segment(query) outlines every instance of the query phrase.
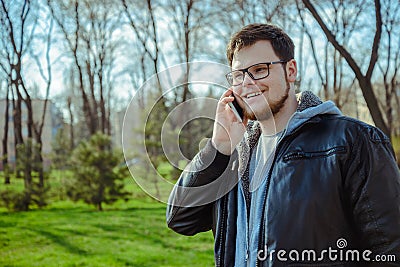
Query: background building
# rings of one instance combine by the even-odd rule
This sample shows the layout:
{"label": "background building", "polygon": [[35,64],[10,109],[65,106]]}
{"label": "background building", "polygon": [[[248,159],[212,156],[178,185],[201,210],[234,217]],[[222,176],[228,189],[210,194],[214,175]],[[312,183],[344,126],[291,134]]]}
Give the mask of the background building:
{"label": "background building", "polygon": [[[45,119],[42,134],[42,141],[43,145],[42,150],[45,168],[50,167],[50,155],[52,151],[52,143],[58,130],[63,124],[62,114],[53,103],[49,100],[47,104]],[[8,127],[8,162],[11,168],[14,168],[16,163],[15,148],[14,123],[13,116],[13,108],[11,102],[9,106]],[[34,124],[39,125],[41,121],[42,117],[45,100],[41,99],[32,99],[33,118]],[[6,99],[0,99],[0,155],[3,156],[4,149],[2,143],[4,135],[6,106]],[[22,102],[22,132],[24,140],[26,140],[28,134],[27,127],[27,122],[28,114],[26,105]],[[0,170],[3,170],[2,162],[0,159]]]}

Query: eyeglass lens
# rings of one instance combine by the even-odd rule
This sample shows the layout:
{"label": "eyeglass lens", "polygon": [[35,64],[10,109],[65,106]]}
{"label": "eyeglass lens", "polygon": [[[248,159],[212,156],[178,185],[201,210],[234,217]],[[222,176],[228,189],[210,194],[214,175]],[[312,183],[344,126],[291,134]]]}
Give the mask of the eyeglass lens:
{"label": "eyeglass lens", "polygon": [[252,79],[256,80],[266,78],[269,74],[269,64],[262,63],[250,67],[250,68],[243,70],[239,70],[231,72],[228,76],[228,81],[229,81],[231,85],[238,85],[242,83],[244,79],[246,72]]}

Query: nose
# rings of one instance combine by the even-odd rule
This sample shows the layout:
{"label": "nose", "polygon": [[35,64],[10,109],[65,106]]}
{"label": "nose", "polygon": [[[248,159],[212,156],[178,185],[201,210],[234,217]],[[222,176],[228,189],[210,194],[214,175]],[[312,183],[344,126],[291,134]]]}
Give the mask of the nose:
{"label": "nose", "polygon": [[251,78],[247,72],[244,75],[243,80],[241,84],[237,86],[234,86],[233,89],[235,93],[241,96],[247,89],[245,89],[255,85],[255,81]]}
{"label": "nose", "polygon": [[251,78],[247,72],[246,72],[243,78],[243,80],[242,85],[245,86],[251,84],[255,84],[255,81]]}

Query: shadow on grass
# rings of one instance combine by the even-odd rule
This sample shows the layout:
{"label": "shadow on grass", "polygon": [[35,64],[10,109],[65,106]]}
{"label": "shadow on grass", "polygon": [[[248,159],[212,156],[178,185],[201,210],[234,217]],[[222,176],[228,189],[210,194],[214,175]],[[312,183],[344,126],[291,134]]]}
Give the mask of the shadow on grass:
{"label": "shadow on grass", "polygon": [[[68,207],[67,209],[63,207],[53,207],[47,208],[43,210],[33,210],[28,212],[32,212],[38,211],[43,212],[43,211],[50,212],[58,212],[62,213],[66,212],[71,213],[92,213],[105,214],[111,212],[132,212],[140,210],[140,211],[145,210],[153,211],[157,210],[161,210],[165,211],[167,207],[159,206],[150,206],[138,207],[120,208],[110,207],[104,208],[104,210],[103,211],[99,211],[94,208],[93,208],[89,205],[86,207],[71,207],[73,208]],[[11,214],[17,212],[7,212]]]}
{"label": "shadow on grass", "polygon": [[66,239],[61,236],[57,235],[48,231],[36,229],[32,229],[26,228],[24,229],[29,230],[41,235],[47,238],[53,242],[63,247],[69,252],[74,254],[83,255],[88,255],[90,254],[86,251],[78,247],[73,245],[69,242],[65,240]]}
{"label": "shadow on grass", "polygon": [[17,223],[13,222],[8,222],[0,221],[0,228],[12,228],[16,227]]}

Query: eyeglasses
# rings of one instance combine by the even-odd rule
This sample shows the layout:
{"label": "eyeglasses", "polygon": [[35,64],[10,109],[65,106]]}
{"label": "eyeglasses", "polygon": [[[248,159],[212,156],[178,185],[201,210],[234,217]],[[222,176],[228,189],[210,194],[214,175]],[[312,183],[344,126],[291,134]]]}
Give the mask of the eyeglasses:
{"label": "eyeglasses", "polygon": [[230,72],[226,74],[226,76],[228,83],[232,86],[237,86],[241,84],[244,80],[245,75],[246,73],[254,80],[259,80],[265,78],[269,76],[269,66],[273,64],[276,64],[287,63],[287,61],[279,60],[281,61],[268,62],[262,63],[258,63],[248,67],[248,68],[236,70]]}

